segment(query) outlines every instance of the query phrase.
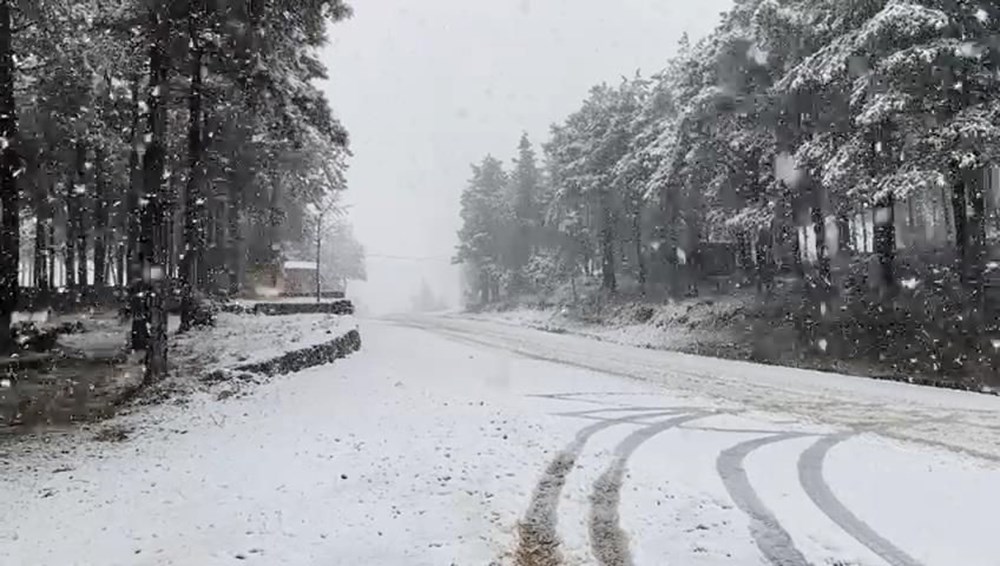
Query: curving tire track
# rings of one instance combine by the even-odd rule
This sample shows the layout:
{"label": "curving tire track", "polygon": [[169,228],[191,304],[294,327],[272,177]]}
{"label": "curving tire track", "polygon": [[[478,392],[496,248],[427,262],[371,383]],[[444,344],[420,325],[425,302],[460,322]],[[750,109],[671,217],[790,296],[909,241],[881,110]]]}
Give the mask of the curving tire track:
{"label": "curving tire track", "polygon": [[633,563],[626,533],[621,529],[618,508],[628,460],[641,445],[655,436],[687,422],[702,418],[709,413],[702,412],[678,417],[637,430],[625,438],[615,449],[615,460],[594,483],[591,498],[591,510],[589,527],[592,550],[600,566],[629,566]]}
{"label": "curving tire track", "polygon": [[759,549],[770,563],[776,566],[809,566],[809,562],[795,546],[790,536],[770,510],[760,499],[750,482],[744,467],[744,461],[749,454],[763,446],[805,436],[797,433],[784,433],[753,440],[738,444],[720,453],[717,462],[717,470],[729,495],[739,509],[750,517],[750,531]]}
{"label": "curving tire track", "polygon": [[801,454],[798,463],[799,480],[804,490],[817,507],[842,529],[892,566],[921,566],[921,563],[880,535],[848,509],[833,493],[823,475],[823,468],[826,457],[831,449],[851,437],[851,433],[822,438]]}
{"label": "curving tire track", "polygon": [[572,442],[562,449],[549,464],[535,488],[528,510],[519,526],[519,540],[514,562],[519,566],[556,566],[562,563],[562,557],[559,550],[560,542],[556,529],[558,503],[567,477],[574,467],[579,456],[589,439],[600,431],[642,418],[669,416],[679,414],[679,410],[664,409],[656,411],[633,414],[607,420],[590,425],[580,430]]}

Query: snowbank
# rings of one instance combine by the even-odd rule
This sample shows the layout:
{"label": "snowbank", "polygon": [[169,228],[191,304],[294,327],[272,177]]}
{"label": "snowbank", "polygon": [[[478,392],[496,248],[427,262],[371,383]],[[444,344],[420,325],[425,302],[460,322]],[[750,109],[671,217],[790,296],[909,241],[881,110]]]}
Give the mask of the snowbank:
{"label": "snowbank", "polygon": [[195,330],[172,338],[171,349],[171,361],[177,369],[174,374],[190,376],[251,364],[261,363],[293,351],[309,348],[328,342],[357,328],[355,317],[325,314],[306,314],[290,316],[262,316],[219,313],[216,327]]}

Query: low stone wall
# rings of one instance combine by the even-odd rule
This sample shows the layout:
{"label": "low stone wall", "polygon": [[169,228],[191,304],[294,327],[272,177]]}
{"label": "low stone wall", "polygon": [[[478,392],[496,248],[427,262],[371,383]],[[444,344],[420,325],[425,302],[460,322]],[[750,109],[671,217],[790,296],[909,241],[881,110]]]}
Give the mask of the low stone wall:
{"label": "low stone wall", "polygon": [[354,304],[349,300],[338,300],[315,303],[311,302],[276,302],[258,303],[251,305],[244,305],[237,303],[227,303],[221,306],[222,311],[237,314],[254,314],[259,315],[282,316],[300,314],[319,314],[350,315],[354,314]]}
{"label": "low stone wall", "polygon": [[[315,292],[283,292],[280,296],[288,298],[315,298]],[[346,295],[343,291],[322,291],[319,296],[323,299],[344,299]]]}
{"label": "low stone wall", "polygon": [[332,363],[349,355],[361,349],[361,336],[357,330],[352,330],[331,341],[306,348],[286,353],[268,360],[241,365],[230,369],[215,371],[205,377],[204,381],[212,383],[219,383],[241,375],[250,374],[264,375],[270,377],[294,373],[315,367]]}

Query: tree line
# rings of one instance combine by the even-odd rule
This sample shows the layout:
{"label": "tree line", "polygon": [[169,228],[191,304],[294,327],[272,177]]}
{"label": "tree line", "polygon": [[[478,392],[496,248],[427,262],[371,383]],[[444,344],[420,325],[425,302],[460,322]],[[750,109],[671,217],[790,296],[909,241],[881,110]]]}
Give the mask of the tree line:
{"label": "tree line", "polygon": [[462,225],[455,261],[463,265],[472,301],[486,303],[527,294],[542,294],[583,281],[597,281],[605,294],[626,291],[682,297],[697,292],[697,281],[736,269],[768,292],[781,274],[795,275],[819,303],[839,291],[836,279],[846,257],[869,257],[872,268],[866,281],[883,301],[911,283],[899,276],[901,250],[929,257],[934,249],[946,249],[943,267],[971,305],[981,305],[991,266],[987,247],[989,189],[995,186],[1000,130],[1000,101],[993,95],[1000,86],[1000,5],[976,0],[738,0],[710,35],[692,44],[685,36],[676,54],[657,75],[624,77],[619,84],[594,86],[580,108],[552,128],[539,159],[525,135],[511,168],[490,155],[476,165],[461,200]]}
{"label": "tree line", "polygon": [[349,17],[351,9],[340,0],[0,0],[0,330],[0,346],[9,351],[11,318],[18,304],[19,281],[40,289],[118,286],[129,289],[133,349],[147,351],[147,377],[153,380],[166,372],[166,294],[175,290],[181,295],[182,331],[197,322],[197,298],[206,293],[232,293],[268,283],[283,249],[310,238],[307,232],[311,211],[343,189],[348,136],[314,82],[328,75],[316,53],[326,40],[327,24]]}

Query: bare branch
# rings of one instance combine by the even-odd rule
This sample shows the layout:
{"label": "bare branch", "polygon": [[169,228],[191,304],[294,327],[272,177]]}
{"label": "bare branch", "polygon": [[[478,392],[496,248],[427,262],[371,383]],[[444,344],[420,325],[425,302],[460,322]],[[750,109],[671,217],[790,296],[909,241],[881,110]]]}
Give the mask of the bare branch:
{"label": "bare branch", "polygon": [[37,19],[33,21],[30,21],[20,26],[14,27],[11,29],[11,33],[19,33],[35,27],[38,23]]}

